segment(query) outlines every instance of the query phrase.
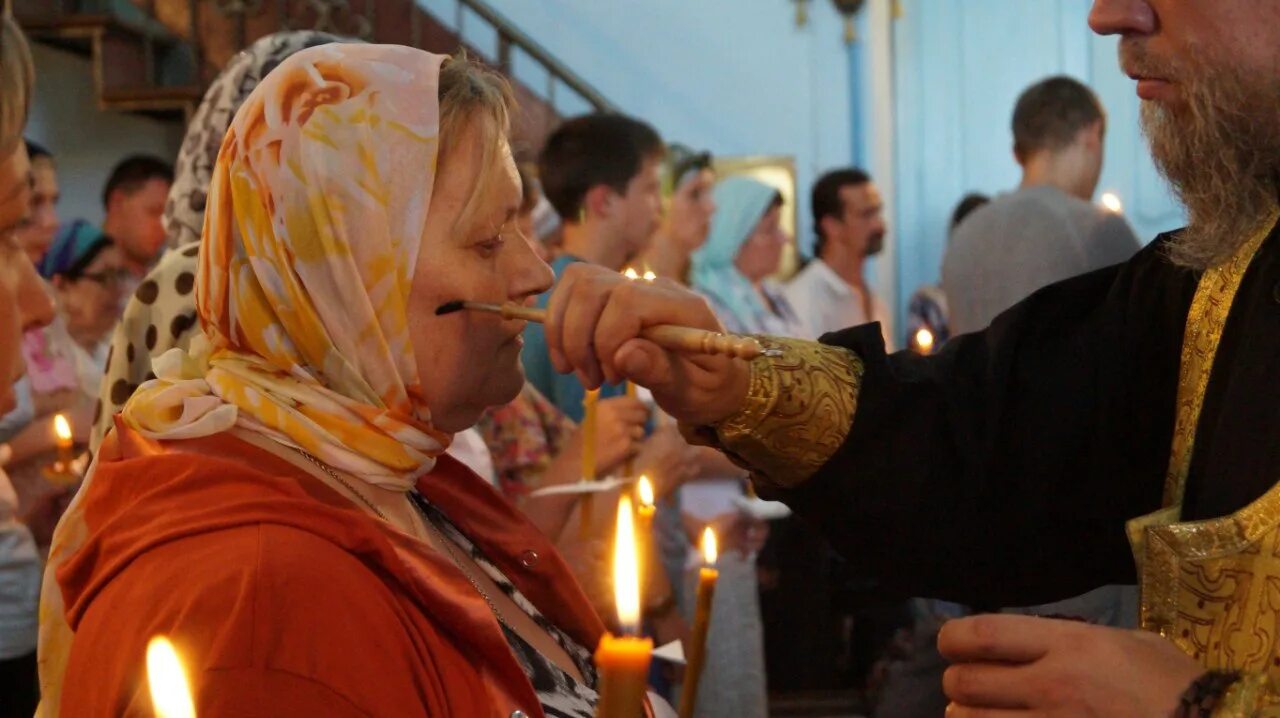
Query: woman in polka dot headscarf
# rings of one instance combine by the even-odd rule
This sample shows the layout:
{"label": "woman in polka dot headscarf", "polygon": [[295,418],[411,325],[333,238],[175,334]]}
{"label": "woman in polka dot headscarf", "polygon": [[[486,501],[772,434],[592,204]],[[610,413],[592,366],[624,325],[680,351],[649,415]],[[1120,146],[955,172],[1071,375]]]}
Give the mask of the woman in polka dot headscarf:
{"label": "woman in polka dot headscarf", "polygon": [[131,297],[112,338],[105,377],[101,385],[90,443],[90,455],[95,454],[114,417],[142,382],[153,378],[152,359],[175,347],[186,348],[197,329],[194,288],[199,244],[204,218],[207,192],[220,145],[237,109],[264,76],[286,58],[305,48],[344,40],[332,35],[307,30],[266,35],[233,59],[208,89],[187,131],[178,156],[176,175],[165,208],[164,221],[169,249]]}

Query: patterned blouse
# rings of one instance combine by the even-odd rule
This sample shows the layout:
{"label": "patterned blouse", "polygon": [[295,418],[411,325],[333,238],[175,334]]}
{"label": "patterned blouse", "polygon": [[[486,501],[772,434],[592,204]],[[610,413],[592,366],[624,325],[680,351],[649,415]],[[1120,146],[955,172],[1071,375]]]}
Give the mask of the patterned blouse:
{"label": "patterned blouse", "polygon": [[554,662],[539,652],[513,630],[498,616],[499,622],[512,652],[531,683],[548,718],[593,718],[599,697],[594,688],[598,679],[590,651],[576,642],[544,616],[480,550],[437,508],[415,491],[411,495],[419,511],[454,544],[464,550],[495,584],[509,598],[560,645],[573,661],[588,685],[581,684]]}
{"label": "patterned blouse", "polygon": [[526,383],[525,388],[517,398],[505,406],[495,407],[486,412],[475,427],[480,432],[491,452],[500,488],[507,497],[516,500],[539,488],[553,457],[561,451],[576,427],[575,423],[546,398],[531,384]]}

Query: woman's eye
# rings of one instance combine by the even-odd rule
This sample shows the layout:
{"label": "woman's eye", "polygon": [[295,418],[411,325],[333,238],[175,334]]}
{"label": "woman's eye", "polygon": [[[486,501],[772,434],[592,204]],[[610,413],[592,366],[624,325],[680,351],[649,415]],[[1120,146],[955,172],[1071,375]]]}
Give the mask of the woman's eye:
{"label": "woman's eye", "polygon": [[480,242],[474,245],[479,253],[483,256],[489,257],[496,253],[501,247],[504,241],[502,235],[498,235]]}

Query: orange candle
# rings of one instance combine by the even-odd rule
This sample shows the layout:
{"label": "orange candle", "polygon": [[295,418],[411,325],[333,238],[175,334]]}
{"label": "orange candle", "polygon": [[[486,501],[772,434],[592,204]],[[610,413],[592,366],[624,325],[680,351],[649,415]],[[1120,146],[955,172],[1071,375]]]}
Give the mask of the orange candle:
{"label": "orange candle", "polygon": [[607,633],[603,636],[594,656],[599,676],[599,701],[596,713],[596,718],[638,718],[643,715],[648,673],[653,647],[652,639],[637,637],[640,620],[640,590],[636,536],[630,499],[624,495],[619,502],[617,528],[614,552],[614,582],[615,596],[622,635],[616,637]]}
{"label": "orange candle", "polygon": [[718,578],[718,572],[714,567],[718,557],[715,533],[709,527],[704,530],[702,545],[705,565],[700,569],[698,587],[696,597],[696,608],[689,649],[686,654],[687,659],[679,711],[680,718],[692,718],[695,711],[700,678],[705,662],[706,640],[710,622],[715,589]]}
{"label": "orange candle", "polygon": [[152,706],[157,718],[195,718],[196,714],[188,680],[180,658],[172,643],[165,636],[155,636],[148,644],[146,656],[147,675]]}

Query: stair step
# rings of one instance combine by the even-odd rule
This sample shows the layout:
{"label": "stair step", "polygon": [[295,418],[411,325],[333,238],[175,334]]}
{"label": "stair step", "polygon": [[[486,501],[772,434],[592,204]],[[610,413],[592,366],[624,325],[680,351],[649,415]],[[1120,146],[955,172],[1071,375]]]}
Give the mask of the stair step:
{"label": "stair step", "polygon": [[156,119],[188,121],[203,96],[202,87],[191,85],[182,86],[143,86],[107,88],[102,91],[99,98],[101,104],[104,108],[146,115]]}
{"label": "stair step", "polygon": [[145,85],[130,87],[116,87],[105,89],[102,93],[102,100],[106,103],[122,105],[129,104],[152,106],[159,108],[166,107],[178,107],[185,104],[197,103],[202,99],[203,91],[199,86],[192,85],[174,86],[152,86]]}
{"label": "stair step", "polygon": [[132,36],[141,41],[147,39],[161,45],[171,45],[182,41],[167,33],[147,28],[121,19],[113,15],[97,13],[78,13],[57,15],[41,14],[22,14],[15,12],[15,16],[23,28],[30,36],[40,39],[58,38],[91,40],[94,36],[103,32],[110,32]]}

